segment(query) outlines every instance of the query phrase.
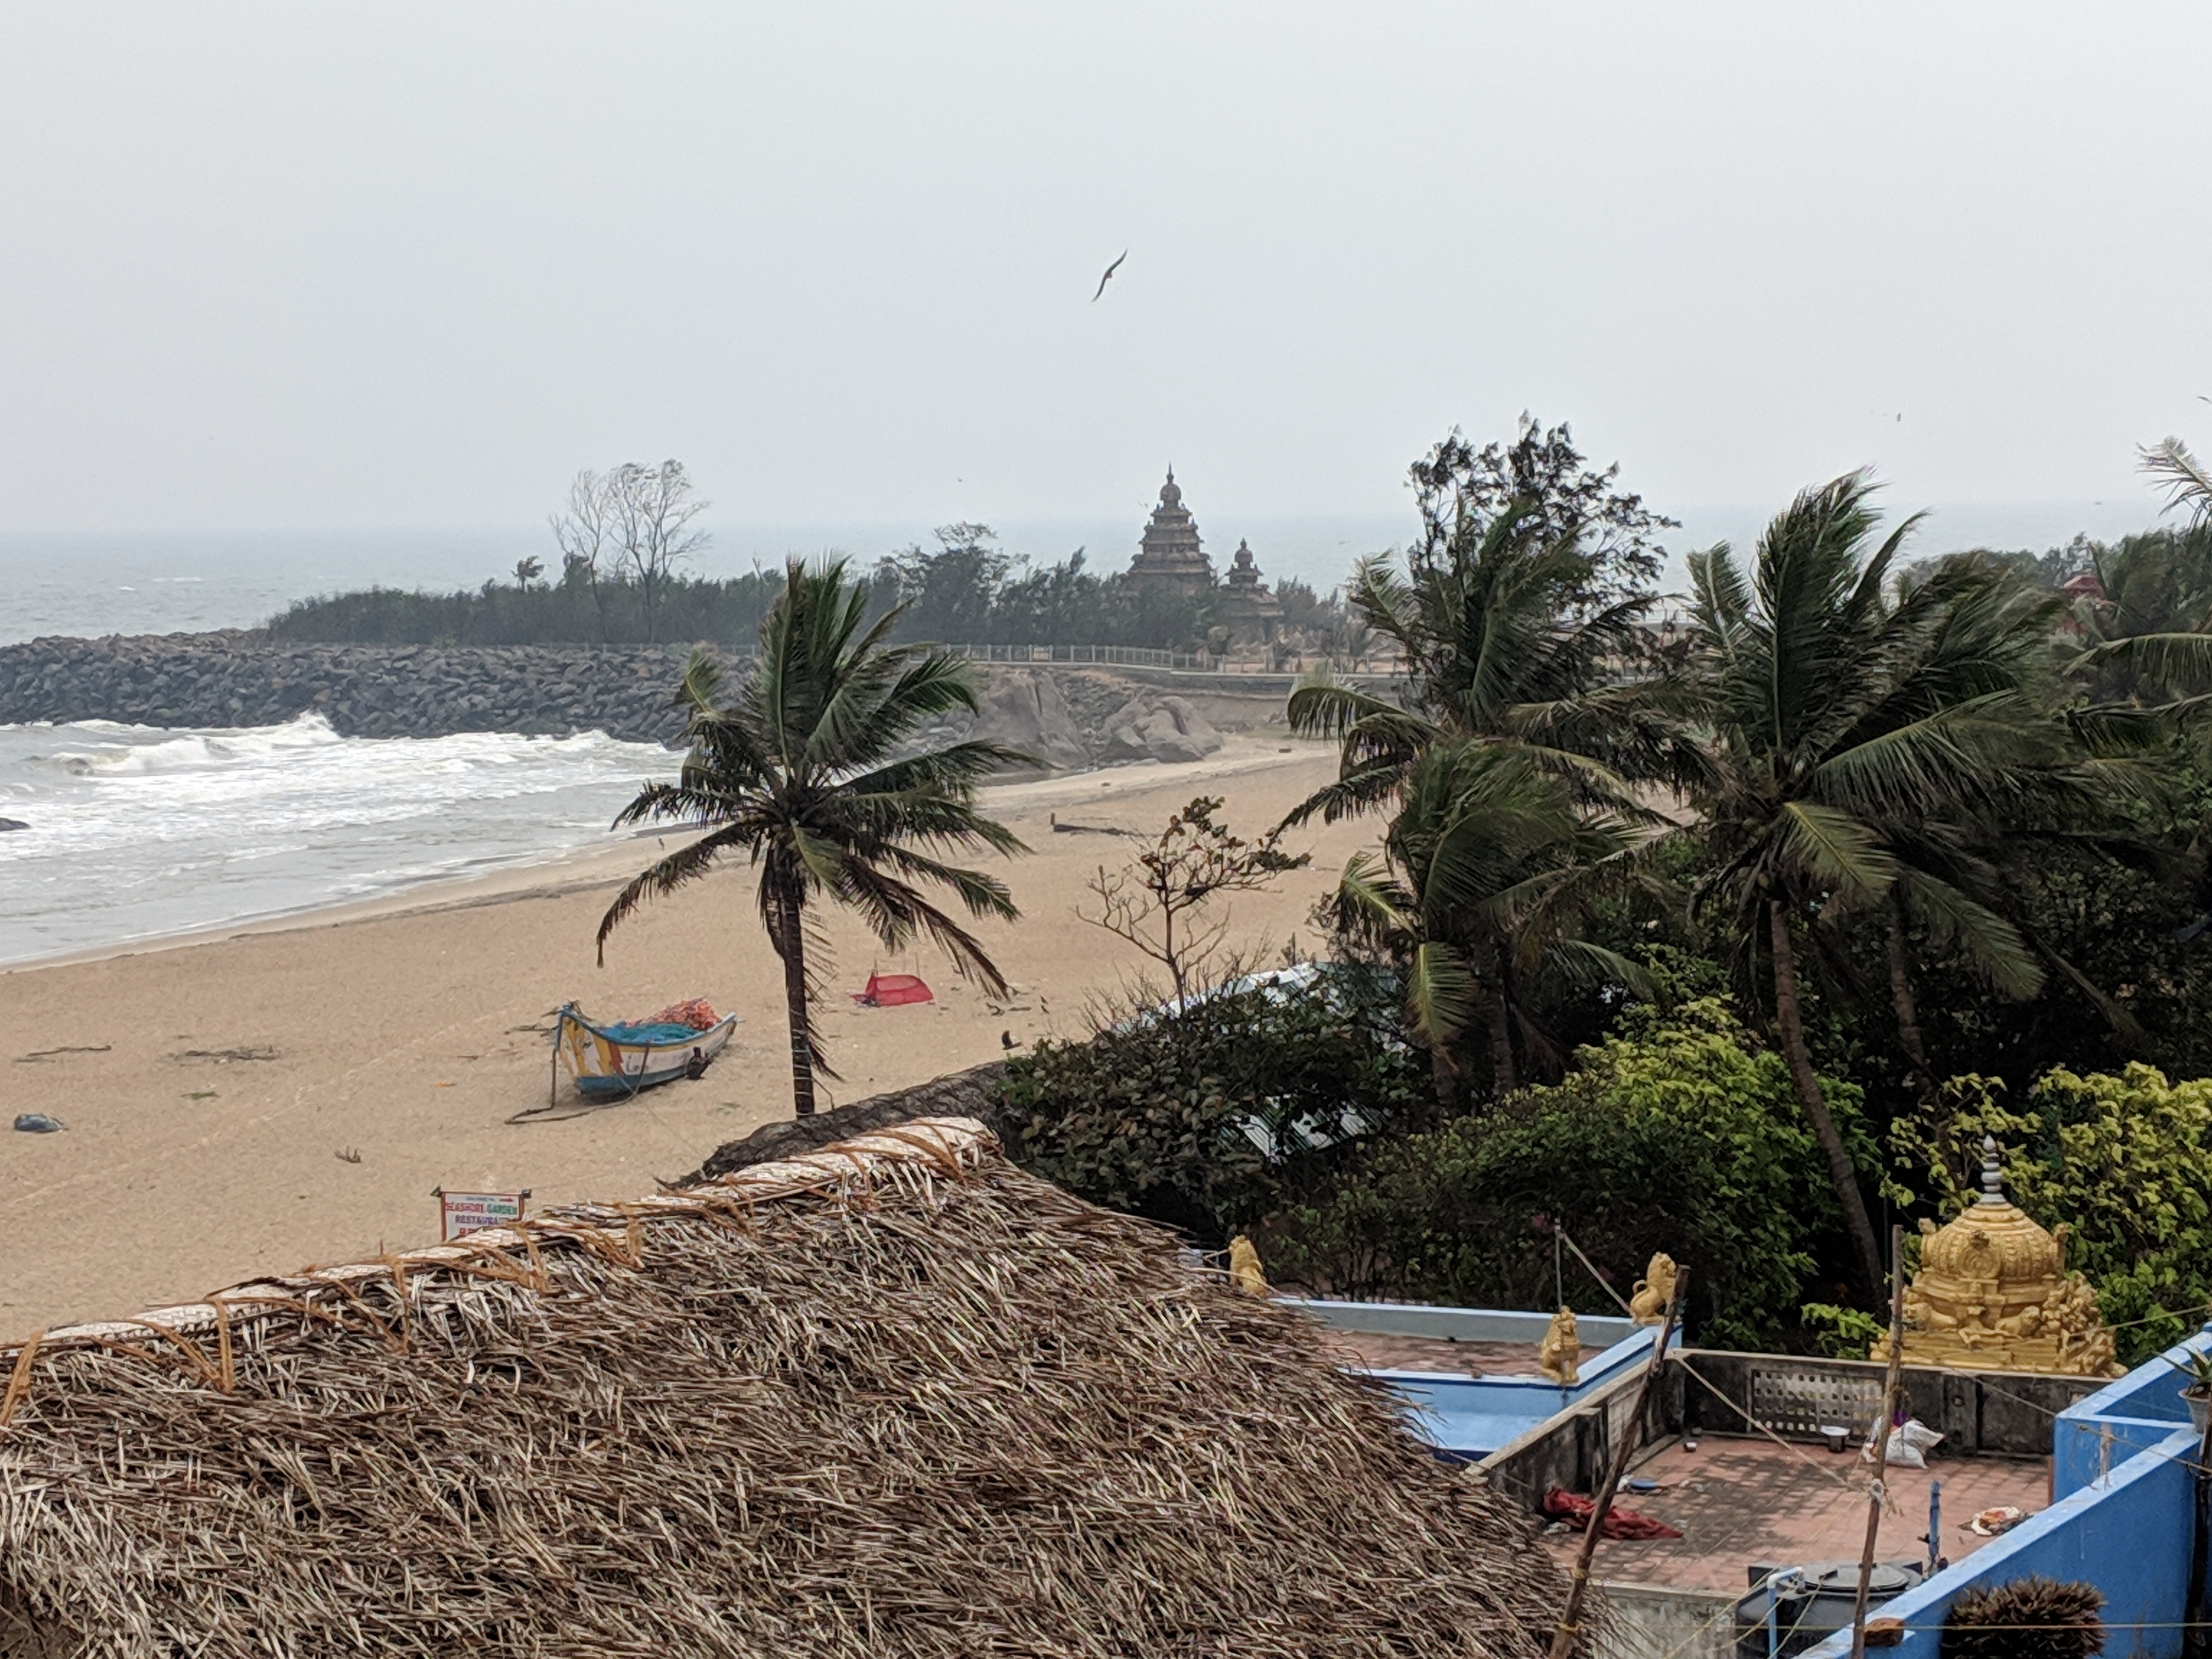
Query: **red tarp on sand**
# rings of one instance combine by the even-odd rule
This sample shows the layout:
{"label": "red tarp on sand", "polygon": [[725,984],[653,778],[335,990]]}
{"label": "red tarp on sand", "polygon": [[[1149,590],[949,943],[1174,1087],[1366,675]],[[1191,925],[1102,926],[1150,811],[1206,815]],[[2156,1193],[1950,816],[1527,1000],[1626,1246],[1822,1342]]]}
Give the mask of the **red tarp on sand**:
{"label": "red tarp on sand", "polygon": [[908,975],[882,975],[872,973],[865,991],[853,994],[853,1000],[864,1006],[891,1006],[933,1001],[933,994],[921,978]]}

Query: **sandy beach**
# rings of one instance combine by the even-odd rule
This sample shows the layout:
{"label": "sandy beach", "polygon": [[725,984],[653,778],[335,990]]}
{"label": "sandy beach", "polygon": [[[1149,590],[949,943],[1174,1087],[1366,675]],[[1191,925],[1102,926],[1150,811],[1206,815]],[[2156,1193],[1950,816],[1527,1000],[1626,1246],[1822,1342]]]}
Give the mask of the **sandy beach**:
{"label": "sandy beach", "polygon": [[[653,903],[616,933],[604,969],[593,965],[593,933],[612,890],[655,854],[651,838],[556,863],[213,936],[0,973],[10,1052],[0,1060],[0,1112],[46,1111],[67,1123],[62,1133],[0,1133],[0,1336],[191,1298],[249,1276],[434,1240],[439,1188],[531,1189],[532,1206],[632,1194],[692,1170],[712,1147],[791,1111],[779,965],[759,931],[749,872],[734,865],[675,901]],[[994,789],[992,806],[1033,849],[1006,867],[1024,919],[981,930],[1017,993],[992,1003],[927,947],[889,958],[851,918],[826,913],[839,990],[818,1012],[843,1082],[827,1085],[833,1101],[847,1101],[970,1066],[1045,1036],[1081,1036],[1087,1001],[1124,983],[1141,965],[1132,949],[1077,918],[1085,884],[1100,865],[1126,862],[1135,843],[1106,836],[1054,833],[1052,816],[1155,833],[1194,794],[1220,794],[1231,828],[1255,836],[1334,771],[1334,750],[1263,732],[1236,737],[1207,761],[1076,774]],[[597,1018],[630,1018],[695,994],[744,1017],[734,1045],[707,1075],[609,1109],[556,1121],[510,1126],[509,1115],[547,1099],[550,1012],[572,999]],[[1315,864],[1231,905],[1238,940],[1312,939],[1306,911],[1373,826],[1336,826],[1292,837]],[[938,994],[929,1006],[864,1011],[845,999],[873,966],[921,973]]]}

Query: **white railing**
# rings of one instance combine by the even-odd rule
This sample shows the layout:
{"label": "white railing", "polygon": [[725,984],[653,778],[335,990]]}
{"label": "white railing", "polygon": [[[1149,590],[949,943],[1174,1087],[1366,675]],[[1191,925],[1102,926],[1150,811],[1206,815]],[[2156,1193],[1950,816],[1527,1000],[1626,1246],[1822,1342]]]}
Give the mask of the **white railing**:
{"label": "white railing", "polygon": [[1149,666],[1210,672],[1219,671],[1225,659],[1206,653],[1188,653],[1153,648],[1108,646],[954,644],[945,648],[970,659],[994,664],[1065,663]]}

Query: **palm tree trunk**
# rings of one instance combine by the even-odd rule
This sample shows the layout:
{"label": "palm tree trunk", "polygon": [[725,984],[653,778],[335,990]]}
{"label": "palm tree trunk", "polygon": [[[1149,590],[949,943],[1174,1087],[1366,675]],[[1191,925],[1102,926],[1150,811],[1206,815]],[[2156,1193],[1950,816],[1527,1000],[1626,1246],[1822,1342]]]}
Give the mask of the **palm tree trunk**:
{"label": "palm tree trunk", "polygon": [[1917,1013],[1917,1002],[1911,981],[1902,913],[1893,894],[1887,928],[1888,965],[1893,1006],[1901,1045],[1913,1067],[1915,1090],[1924,1100],[1934,1094],[1934,1080]]}
{"label": "palm tree trunk", "polygon": [[1461,1111],[1462,1092],[1459,1068],[1454,1058],[1444,1046],[1438,1042],[1430,1049],[1432,1083],[1436,1091],[1439,1109],[1446,1118],[1456,1117]]}
{"label": "palm tree trunk", "polygon": [[1486,1000],[1492,1049],[1494,1093],[1501,1100],[1517,1088],[1517,1076],[1511,1042],[1510,1014],[1501,984],[1493,977]]}
{"label": "palm tree trunk", "polygon": [[795,1113],[799,1119],[815,1115],[816,1109],[805,955],[804,930],[796,905],[787,908],[780,954],[783,961]]}
{"label": "palm tree trunk", "polygon": [[1767,901],[1772,950],[1777,1015],[1784,1056],[1802,1107],[1826,1156],[1850,1237],[1860,1258],[1863,1282],[1870,1292],[1878,1291],[1885,1279],[1881,1253],[1851,1160],[1827,1108],[1804,1042],[1793,949],[1786,912],[1780,900]]}

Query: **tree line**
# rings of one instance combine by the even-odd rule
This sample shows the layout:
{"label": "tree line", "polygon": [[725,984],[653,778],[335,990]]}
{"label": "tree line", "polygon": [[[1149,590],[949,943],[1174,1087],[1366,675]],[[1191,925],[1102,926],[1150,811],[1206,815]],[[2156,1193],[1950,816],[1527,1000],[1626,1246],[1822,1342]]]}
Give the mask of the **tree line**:
{"label": "tree line", "polygon": [[[633,464],[577,475],[564,506],[548,520],[557,565],[532,557],[517,562],[511,583],[489,579],[477,589],[435,593],[379,587],[300,599],[265,625],[272,639],[381,644],[478,644],[706,642],[746,653],[784,586],[782,568],[712,579],[686,568],[709,544],[698,522],[708,507],[678,460],[651,467]],[[1052,564],[1005,550],[989,526],[963,521],[938,528],[933,547],[915,544],[886,555],[859,575],[873,616],[898,612],[896,637],[961,644],[1126,646],[1219,654],[1229,644],[1221,586],[1190,595],[1127,582],[1090,568],[1083,548]],[[1281,637],[1307,653],[1351,658],[1363,642],[1340,601],[1294,579],[1277,584]]]}

